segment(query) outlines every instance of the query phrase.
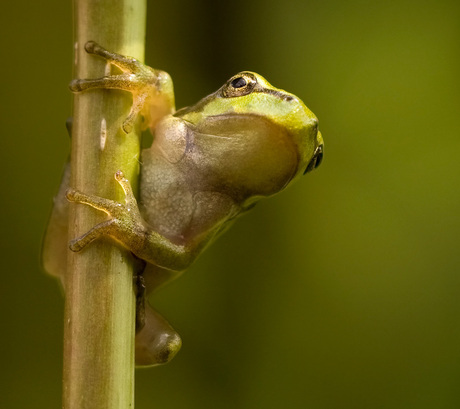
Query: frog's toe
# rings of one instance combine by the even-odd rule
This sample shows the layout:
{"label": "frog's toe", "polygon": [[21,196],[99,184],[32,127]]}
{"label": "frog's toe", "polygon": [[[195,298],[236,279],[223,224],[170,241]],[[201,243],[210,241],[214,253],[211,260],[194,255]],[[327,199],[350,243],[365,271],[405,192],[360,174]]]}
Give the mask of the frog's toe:
{"label": "frog's toe", "polygon": [[136,365],[143,366],[150,366],[164,364],[170,361],[176,354],[180,350],[182,342],[179,335],[162,316],[147,306],[145,313],[145,324],[141,331],[136,334],[136,352],[135,350]]}
{"label": "frog's toe", "polygon": [[102,49],[102,47],[94,41],[87,41],[85,44],[85,48],[86,52],[92,54],[96,54],[97,50]]}
{"label": "frog's toe", "polygon": [[113,228],[116,223],[114,219],[111,219],[98,224],[83,235],[77,238],[70,241],[69,245],[69,249],[74,252],[78,252],[95,240],[104,235],[109,235],[113,232]]}
{"label": "frog's toe", "polygon": [[65,194],[68,201],[78,203],[86,203],[90,197],[90,196],[83,193],[82,192],[72,188],[68,188]]}
{"label": "frog's toe", "polygon": [[73,79],[69,84],[69,89],[73,92],[79,92],[83,91],[83,87],[81,86],[82,82],[80,79]]}
{"label": "frog's toe", "polygon": [[134,121],[130,119],[126,119],[123,124],[122,127],[123,130],[125,134],[129,134],[132,131],[133,127],[133,123]]}
{"label": "frog's toe", "polygon": [[102,211],[108,214],[112,214],[116,215],[122,211],[122,205],[118,202],[113,200],[107,199],[93,195],[89,195],[82,192],[78,190],[72,188],[68,188],[66,192],[66,198],[71,202],[88,205],[94,208]]}

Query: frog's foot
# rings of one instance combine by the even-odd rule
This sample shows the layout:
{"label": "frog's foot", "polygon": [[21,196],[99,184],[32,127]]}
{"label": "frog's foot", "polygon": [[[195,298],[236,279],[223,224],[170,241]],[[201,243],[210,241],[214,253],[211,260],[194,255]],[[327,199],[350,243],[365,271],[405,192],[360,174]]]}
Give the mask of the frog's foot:
{"label": "frog's foot", "polygon": [[[93,41],[90,41],[85,44],[85,49],[87,53],[97,55],[105,59],[111,64],[115,65],[123,72],[122,74],[106,76],[94,79],[74,79],[69,86],[72,92],[80,92],[95,88],[116,89],[128,91],[133,94],[133,104],[127,117],[124,121],[122,127],[125,133],[129,133],[132,129],[138,114],[142,114],[147,117],[150,112],[146,111],[146,106],[148,102],[158,96],[163,87],[165,92],[171,99],[172,88],[171,81],[168,74],[162,71],[153,69],[143,64],[134,58],[125,56],[108,51]],[[173,100],[173,96],[171,101],[165,103],[170,105],[167,109],[172,110]]]}
{"label": "frog's foot", "polygon": [[169,362],[176,354],[180,350],[182,343],[180,336],[161,315],[148,306],[146,306],[145,315],[145,325],[136,335],[136,343],[135,357],[136,365],[145,366],[149,366],[163,364]]}
{"label": "frog's foot", "polygon": [[101,236],[107,235],[111,236],[123,244],[127,247],[126,243],[132,244],[142,239],[142,233],[143,223],[138,209],[137,202],[133,194],[131,186],[129,182],[124,176],[122,172],[118,171],[114,176],[125,192],[125,205],[118,202],[92,195],[88,195],[79,191],[69,188],[67,191],[66,196],[69,201],[88,205],[94,208],[102,211],[108,214],[112,218],[97,225],[80,237],[71,241],[69,246],[72,251],[77,252],[81,250],[90,243]]}

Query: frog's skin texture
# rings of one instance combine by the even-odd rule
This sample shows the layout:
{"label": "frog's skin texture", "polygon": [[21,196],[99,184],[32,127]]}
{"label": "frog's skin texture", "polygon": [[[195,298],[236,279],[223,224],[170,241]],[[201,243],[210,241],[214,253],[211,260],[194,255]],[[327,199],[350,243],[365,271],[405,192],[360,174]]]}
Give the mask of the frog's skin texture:
{"label": "frog's skin texture", "polygon": [[[69,202],[82,203],[107,212],[109,218],[69,244],[72,251],[79,251],[94,240],[104,236],[125,247],[145,263],[143,277],[147,296],[157,288],[181,274],[211,242],[239,216],[252,207],[259,199],[270,196],[280,191],[302,175],[318,166],[322,158],[323,143],[316,116],[294,95],[273,87],[261,76],[252,72],[242,72],[229,79],[222,87],[193,106],[175,112],[172,81],[167,73],[145,66],[133,59],[109,52],[91,41],[85,46],[88,52],[102,57],[123,70],[124,74],[89,80],[74,80],[70,87],[75,93],[94,88],[114,88],[133,92],[133,106],[122,127],[128,133],[139,113],[154,135],[152,146],[142,152],[139,203],[133,196],[129,182],[120,170],[115,176],[126,195],[125,205],[69,188],[67,171],[56,200],[44,244],[44,267],[51,274],[61,277],[65,288],[67,219]],[[180,347],[180,337],[160,315],[147,306],[145,313],[145,325],[136,334],[136,364],[141,365],[156,365],[170,360]]]}

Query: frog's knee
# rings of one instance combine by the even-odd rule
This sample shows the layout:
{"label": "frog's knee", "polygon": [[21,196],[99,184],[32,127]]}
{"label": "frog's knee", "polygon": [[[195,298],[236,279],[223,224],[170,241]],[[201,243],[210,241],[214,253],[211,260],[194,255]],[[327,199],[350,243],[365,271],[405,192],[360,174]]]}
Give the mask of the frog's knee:
{"label": "frog's knee", "polygon": [[180,350],[182,342],[179,335],[169,324],[164,318],[147,306],[146,313],[145,324],[141,331],[136,336],[136,349],[135,353],[136,361],[136,365],[143,366],[150,366],[164,364],[170,361],[176,354]]}

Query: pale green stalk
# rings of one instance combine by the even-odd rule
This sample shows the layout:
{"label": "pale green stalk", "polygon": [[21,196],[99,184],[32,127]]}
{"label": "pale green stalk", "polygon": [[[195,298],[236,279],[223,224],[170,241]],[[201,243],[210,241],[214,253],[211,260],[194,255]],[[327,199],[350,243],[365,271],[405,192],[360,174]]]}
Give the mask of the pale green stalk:
{"label": "pale green stalk", "polygon": [[[129,254],[108,242],[97,241],[79,253],[72,253],[67,261],[69,274],[66,279],[63,402],[64,409],[125,409],[134,407],[134,362],[135,298],[132,261]],[[117,170],[122,170],[136,191],[139,168],[139,136],[136,130],[126,136],[121,129],[122,122],[128,113],[132,100],[131,95],[124,91],[92,90],[74,96],[71,162],[71,186],[86,193],[122,201],[124,197],[114,175]],[[103,76],[106,68],[105,60],[84,52],[84,44],[91,39],[110,50],[143,60],[144,50],[146,0],[74,0],[75,31],[75,78],[94,78]],[[71,211],[69,223],[69,239],[80,236],[106,217],[103,213],[84,205],[70,204]]]}

